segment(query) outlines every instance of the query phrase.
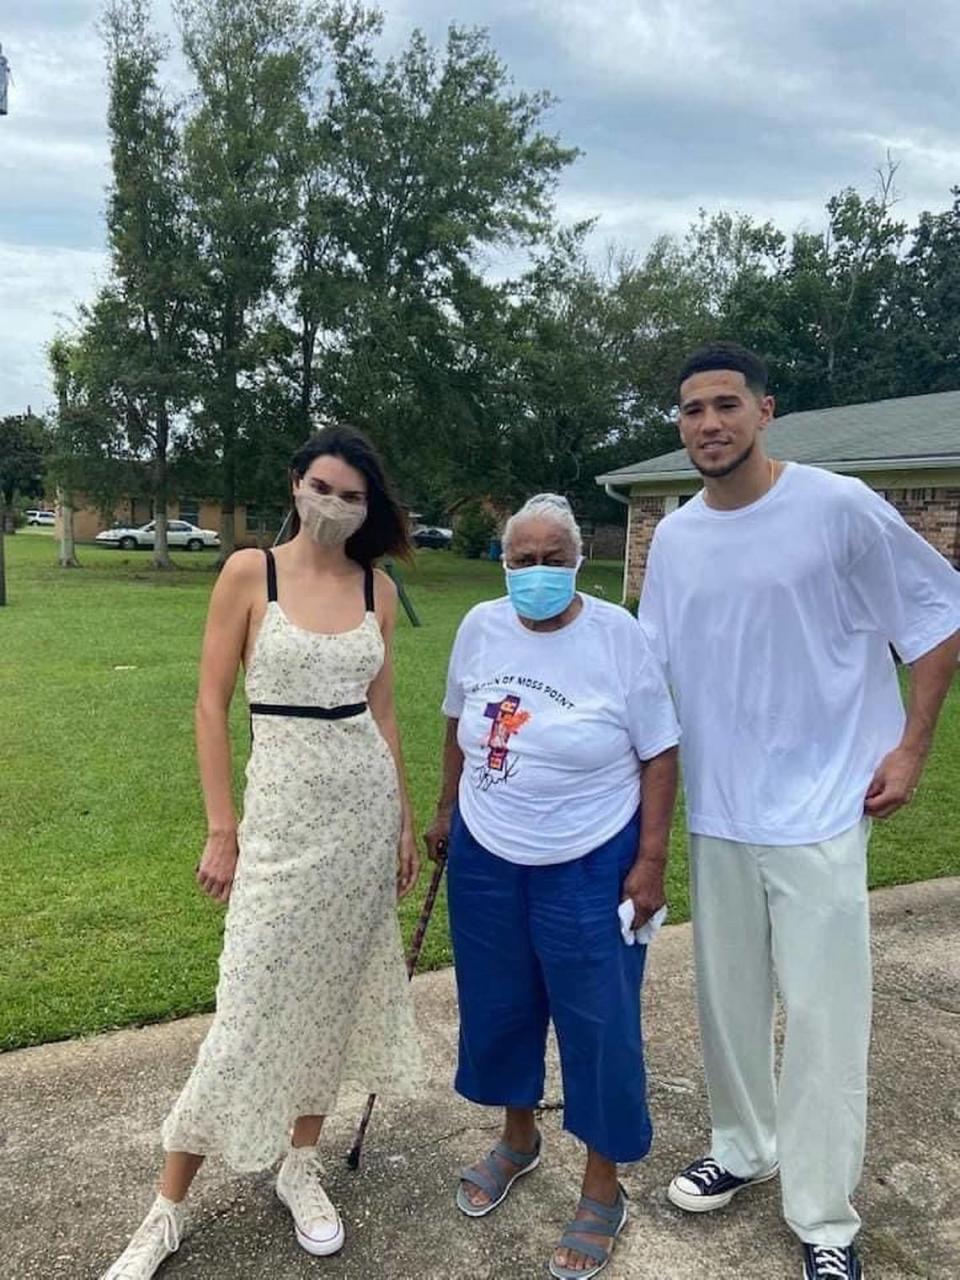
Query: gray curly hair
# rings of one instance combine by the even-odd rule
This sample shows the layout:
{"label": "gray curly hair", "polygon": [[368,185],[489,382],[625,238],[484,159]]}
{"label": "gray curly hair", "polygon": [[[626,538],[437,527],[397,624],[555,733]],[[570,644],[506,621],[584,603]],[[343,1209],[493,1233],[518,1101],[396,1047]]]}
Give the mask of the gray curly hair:
{"label": "gray curly hair", "polygon": [[529,498],[522,507],[510,516],[504,527],[501,539],[504,555],[508,554],[514,532],[518,524],[533,518],[549,520],[560,526],[569,540],[577,558],[582,555],[582,536],[569,501],[561,495],[550,493],[540,493]]}

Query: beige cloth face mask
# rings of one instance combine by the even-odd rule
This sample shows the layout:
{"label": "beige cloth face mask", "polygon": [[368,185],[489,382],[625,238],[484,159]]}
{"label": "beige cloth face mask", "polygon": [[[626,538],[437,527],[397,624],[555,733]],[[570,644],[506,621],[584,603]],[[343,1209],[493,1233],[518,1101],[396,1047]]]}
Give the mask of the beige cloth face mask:
{"label": "beige cloth face mask", "polygon": [[311,538],[320,546],[329,547],[343,544],[360,528],[367,516],[366,504],[348,503],[335,494],[321,494],[309,489],[302,488],[295,494],[295,503],[302,525]]}

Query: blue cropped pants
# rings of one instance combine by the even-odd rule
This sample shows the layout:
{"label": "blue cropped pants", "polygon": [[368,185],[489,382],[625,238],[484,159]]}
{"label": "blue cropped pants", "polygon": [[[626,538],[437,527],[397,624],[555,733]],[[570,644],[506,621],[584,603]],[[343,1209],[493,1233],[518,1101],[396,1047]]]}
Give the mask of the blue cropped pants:
{"label": "blue cropped pants", "polygon": [[465,1098],[484,1105],[536,1108],[543,1096],[547,1026],[552,1018],[559,1046],[564,1096],[564,1127],[600,1155],[617,1162],[637,1161],[648,1153],[653,1135],[647,1104],[640,1003],[646,947],[624,945],[616,918],[623,882],[636,856],[639,836],[639,813],[616,835],[588,854],[570,862],[541,866],[518,865],[494,855],[479,844],[455,812],[449,840],[448,897],[460,1013],[459,1061],[454,1088]]}

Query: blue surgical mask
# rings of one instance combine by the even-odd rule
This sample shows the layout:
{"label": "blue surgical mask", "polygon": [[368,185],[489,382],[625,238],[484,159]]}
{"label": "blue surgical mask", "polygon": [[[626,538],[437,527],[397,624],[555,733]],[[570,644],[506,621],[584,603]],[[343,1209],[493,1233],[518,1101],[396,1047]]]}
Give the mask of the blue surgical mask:
{"label": "blue surgical mask", "polygon": [[535,565],[518,569],[505,569],[508,594],[518,615],[531,621],[543,621],[560,615],[571,603],[575,595],[577,567]]}

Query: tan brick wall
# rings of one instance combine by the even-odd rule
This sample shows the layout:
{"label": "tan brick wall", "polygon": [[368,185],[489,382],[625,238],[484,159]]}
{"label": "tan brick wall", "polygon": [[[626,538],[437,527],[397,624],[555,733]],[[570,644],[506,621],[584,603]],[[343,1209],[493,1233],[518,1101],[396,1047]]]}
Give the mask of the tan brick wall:
{"label": "tan brick wall", "polygon": [[[197,522],[199,527],[219,532],[221,527],[221,507],[219,503],[204,500],[200,503]],[[236,513],[238,517],[242,516],[242,510]],[[237,523],[241,523],[238,518]]]}
{"label": "tan brick wall", "polygon": [[627,557],[626,598],[632,600],[639,596],[646,567],[647,557],[654,530],[665,513],[666,498],[658,497],[632,497],[631,504]]}
{"label": "tan brick wall", "polygon": [[936,548],[956,568],[960,568],[960,488],[918,488],[914,489],[893,489],[883,491],[885,497],[900,513],[908,524]]}
{"label": "tan brick wall", "polygon": [[[105,527],[103,520],[98,511],[87,508],[82,508],[74,512],[74,537],[80,541],[93,540],[98,532]],[[57,533],[60,534],[60,523],[58,518],[57,527]]]}

